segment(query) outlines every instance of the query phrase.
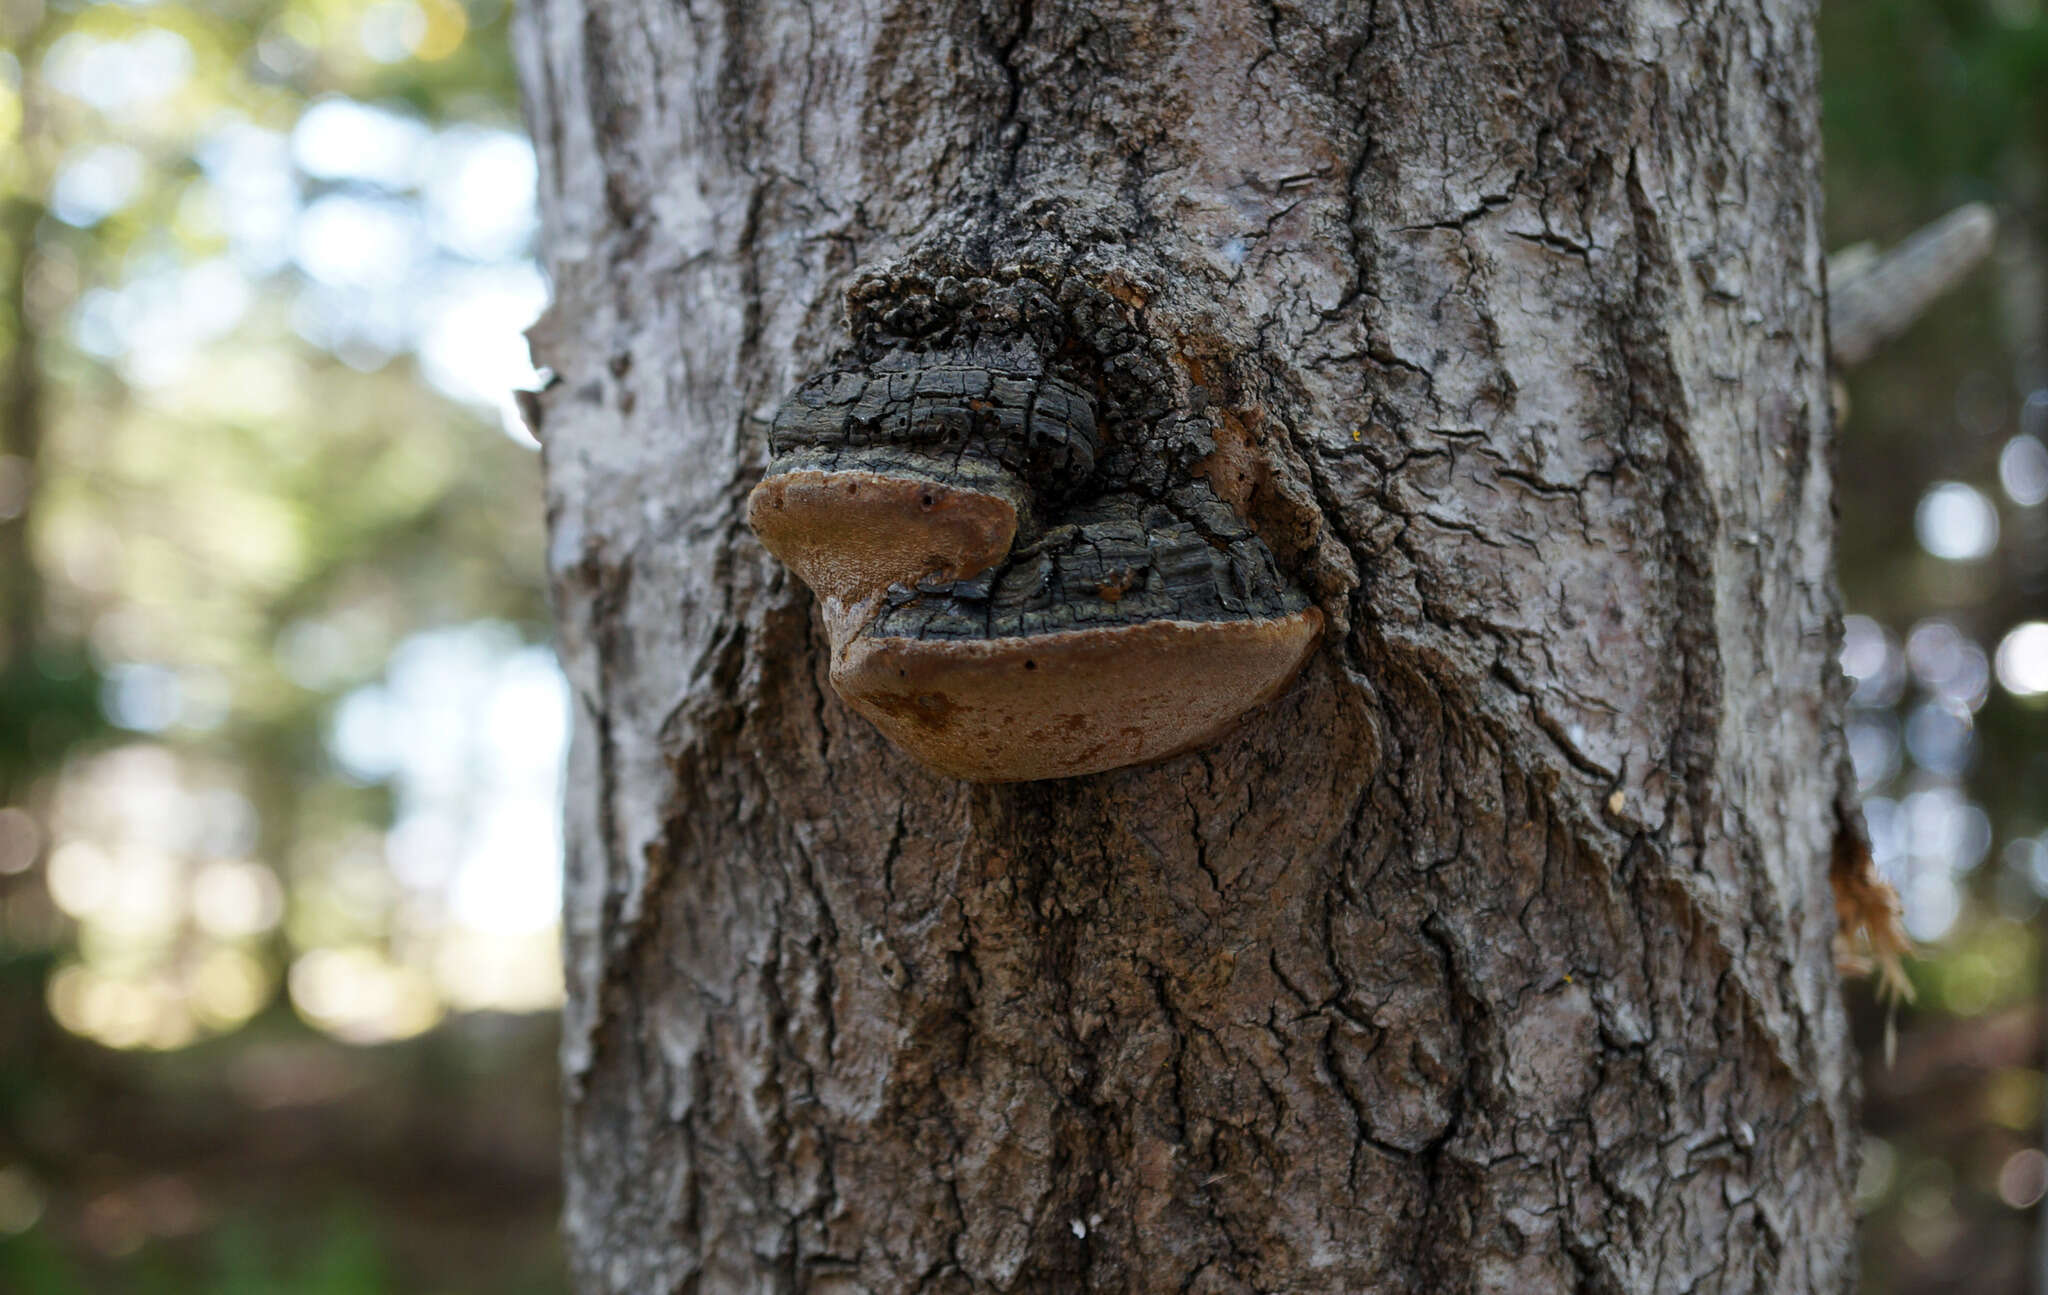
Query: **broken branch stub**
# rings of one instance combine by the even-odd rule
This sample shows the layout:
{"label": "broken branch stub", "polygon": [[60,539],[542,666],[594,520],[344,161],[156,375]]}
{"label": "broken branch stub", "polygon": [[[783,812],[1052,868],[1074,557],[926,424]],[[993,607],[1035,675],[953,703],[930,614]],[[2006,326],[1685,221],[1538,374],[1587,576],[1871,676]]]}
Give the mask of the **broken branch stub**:
{"label": "broken branch stub", "polygon": [[848,296],[857,349],[846,364],[799,385],[773,419],[769,470],[748,501],[753,530],[820,598],[832,654],[830,680],[843,698],[894,742],[934,770],[978,782],[1072,777],[1156,760],[1216,741],[1246,712],[1286,689],[1321,633],[1322,615],[1280,570],[1271,551],[1195,468],[1214,447],[1202,412],[1171,396],[1166,364],[1127,308],[1097,286],[1013,269],[981,275],[866,275]]}
{"label": "broken branch stub", "polygon": [[1865,362],[1883,345],[1907,330],[1937,299],[1961,283],[1993,248],[1997,230],[1996,213],[1984,203],[1969,203],[1922,228],[1882,255],[1861,245],[1832,255],[1828,268],[1828,318],[1831,362],[1840,370]]}

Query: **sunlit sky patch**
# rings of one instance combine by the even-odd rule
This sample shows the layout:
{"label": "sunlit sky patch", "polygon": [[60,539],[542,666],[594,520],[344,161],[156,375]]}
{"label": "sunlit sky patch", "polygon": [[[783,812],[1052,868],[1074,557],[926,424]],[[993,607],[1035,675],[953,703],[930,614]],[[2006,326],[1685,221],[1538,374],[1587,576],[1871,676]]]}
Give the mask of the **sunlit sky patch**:
{"label": "sunlit sky patch", "polygon": [[357,780],[392,784],[397,814],[385,851],[394,876],[415,889],[441,894],[454,923],[477,931],[507,934],[546,930],[555,922],[560,899],[558,802],[568,723],[567,688],[549,650],[520,645],[510,628],[489,623],[424,632],[406,641],[392,656],[384,682],[348,693],[335,712],[328,745],[339,767]]}
{"label": "sunlit sky patch", "polygon": [[512,390],[535,386],[539,380],[521,329],[536,319],[548,300],[545,280],[530,262],[504,262],[444,273],[422,306],[425,324],[417,345],[423,375],[438,389],[455,398],[498,408],[502,427],[516,439],[531,440],[512,402]]}
{"label": "sunlit sky patch", "polygon": [[[283,916],[282,891],[273,870],[246,857],[257,841],[255,808],[229,783],[167,748],[138,744],[104,753],[70,771],[59,788],[46,884],[55,906],[79,923],[78,957],[57,969],[46,989],[51,1011],[66,1028],[114,1047],[178,1048],[207,1033],[235,1029],[269,1000],[271,977],[250,946],[274,929]],[[195,948],[181,942],[188,923],[202,940]]]}
{"label": "sunlit sky patch", "polygon": [[83,295],[74,318],[74,338],[84,351],[120,362],[124,377],[139,387],[159,387],[186,375],[205,345],[229,334],[244,318],[254,298],[251,283],[238,266],[226,258],[215,258],[193,264],[162,259],[144,263],[120,289],[96,288]]}
{"label": "sunlit sky patch", "polygon": [[[221,725],[247,682],[206,664],[168,659],[132,603],[92,620],[92,642],[105,667],[99,708],[136,743],[80,762],[64,774],[46,878],[56,907],[79,924],[77,955],[49,978],[49,1006],[66,1028],[114,1047],[175,1047],[238,1027],[280,993],[318,1029],[369,1044],[426,1030],[447,1010],[537,1010],[558,1003],[559,811],[568,694],[551,654],[500,622],[449,626],[402,641],[378,683],[350,694],[331,719],[330,757],[346,777],[391,788],[392,828],[286,842],[280,859],[260,858],[253,804],[183,739]],[[536,382],[522,333],[548,299],[532,250],[538,228],[535,155],[516,130],[428,122],[407,106],[335,96],[314,102],[285,130],[230,110],[195,118],[195,48],[173,31],[147,29],[123,39],[69,35],[46,53],[50,86],[99,120],[94,139],[58,159],[50,206],[55,219],[84,229],[135,216],[141,203],[171,197],[170,219],[120,228],[127,250],[80,290],[68,322],[72,341],[127,380],[138,406],[232,420],[194,389],[233,386],[259,424],[267,389],[314,372],[253,331],[282,329],[358,370],[413,358],[425,382],[532,445],[512,413],[511,388]],[[280,674],[314,692],[363,678],[384,655],[383,618],[361,632],[341,606],[308,614],[273,643]],[[134,531],[86,544],[89,516],[50,515],[60,571],[76,591],[108,595],[168,540]],[[468,20],[460,7],[435,0],[373,7],[359,33],[381,58],[452,52]],[[199,166],[170,190],[155,178],[172,118]],[[302,541],[288,524],[280,538],[238,517],[232,529],[260,553]],[[21,851],[1,837],[0,866]]]}
{"label": "sunlit sky patch", "polygon": [[140,192],[145,173],[145,161],[140,153],[126,145],[104,144],[87,149],[67,159],[57,172],[49,197],[50,211],[60,220],[77,227],[89,228],[128,205]]}
{"label": "sunlit sky patch", "polygon": [[[137,744],[87,761],[64,779],[46,882],[55,907],[80,923],[79,957],[52,976],[50,1008],[67,1028],[115,1047],[173,1048],[239,1025],[269,1000],[274,980],[253,945],[284,924],[294,950],[284,980],[291,1004],[306,1020],[338,1037],[364,1043],[407,1037],[435,1024],[446,1010],[537,1010],[556,1005],[561,991],[554,945],[561,891],[559,805],[568,729],[567,686],[549,650],[524,644],[509,625],[482,622],[417,633],[393,652],[381,682],[348,693],[333,713],[327,749],[344,774],[393,789],[394,825],[368,845],[316,851],[294,864],[293,920],[275,866],[249,857],[260,841],[252,802],[171,748]],[[104,703],[111,719],[133,730],[155,733],[192,720],[187,672],[149,664],[113,669]],[[395,886],[398,937],[387,944],[363,938],[356,912],[383,911]],[[178,952],[188,930],[202,942],[189,955]]]}
{"label": "sunlit sky patch", "polygon": [[190,44],[177,32],[154,26],[123,40],[108,40],[81,32],[70,32],[54,42],[43,60],[44,80],[55,89],[112,116],[124,116],[157,103],[182,87],[193,71],[194,59]]}
{"label": "sunlit sky patch", "polygon": [[301,116],[291,135],[292,159],[310,177],[329,181],[358,180],[397,190],[415,186],[427,161],[432,132],[424,123],[410,116],[342,97],[331,97],[314,103]]}
{"label": "sunlit sky patch", "polygon": [[417,213],[414,205],[386,198],[344,192],[328,194],[314,200],[302,214],[297,231],[294,260],[304,273],[321,284],[379,292],[396,291],[415,275],[414,251],[420,244]]}
{"label": "sunlit sky patch", "polygon": [[252,276],[266,275],[282,267],[289,257],[300,206],[299,186],[292,167],[288,137],[243,121],[227,120],[207,135],[198,149],[198,157],[215,198],[215,215],[228,238],[234,261]]}
{"label": "sunlit sky patch", "polygon": [[[511,131],[460,123],[438,130],[404,110],[333,96],[311,105],[287,135],[228,118],[212,128],[198,151],[206,186],[193,207],[226,238],[227,254],[198,277],[172,268],[139,268],[123,283],[85,293],[72,320],[79,346],[114,363],[138,386],[161,386],[183,378],[204,348],[247,313],[252,283],[292,266],[301,279],[289,322],[299,337],[358,369],[377,369],[403,353],[416,352],[428,383],[454,400],[494,414],[505,433],[531,447],[510,392],[539,382],[522,333],[546,305],[547,286],[530,254],[537,227],[535,158],[529,142]],[[59,217],[82,227],[98,223],[134,199],[146,164],[126,146],[104,145],[66,161],[54,199]],[[66,56],[80,69],[148,55],[172,69],[171,46],[101,42],[71,47]],[[167,70],[149,73],[151,87],[174,84]]]}
{"label": "sunlit sky patch", "polygon": [[529,141],[512,132],[472,126],[454,126],[442,132],[433,145],[426,192],[430,227],[441,246],[454,254],[477,261],[490,262],[512,260],[530,246],[537,231],[537,212],[533,199],[538,177],[536,159]]}

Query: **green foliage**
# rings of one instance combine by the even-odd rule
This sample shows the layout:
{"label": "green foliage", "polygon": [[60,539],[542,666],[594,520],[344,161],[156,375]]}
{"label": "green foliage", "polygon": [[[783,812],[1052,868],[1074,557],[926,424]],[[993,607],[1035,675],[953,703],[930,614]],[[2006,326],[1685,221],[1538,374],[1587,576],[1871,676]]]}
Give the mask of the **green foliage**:
{"label": "green foliage", "polygon": [[74,1263],[60,1250],[49,1236],[39,1231],[31,1231],[15,1237],[0,1237],[0,1288],[26,1295],[84,1295],[88,1288]]}
{"label": "green foliage", "polygon": [[1821,33],[1825,65],[1824,121],[1830,168],[1830,224],[1849,238],[1905,232],[1899,222],[1924,218],[1968,197],[2010,198],[2013,166],[2038,164],[2048,143],[2048,87],[2040,73],[2048,63],[2048,17],[2038,0],[1836,0],[1823,6]]}
{"label": "green foliage", "polygon": [[0,664],[0,733],[10,734],[10,740],[0,746],[0,790],[26,785],[34,773],[54,767],[68,750],[104,734],[107,728],[99,704],[100,676],[90,659],[78,653],[50,649],[29,657]]}
{"label": "green foliage", "polygon": [[60,1250],[42,1231],[0,1238],[0,1287],[16,1295],[82,1295],[89,1290],[110,1295],[173,1295],[200,1290],[212,1295],[386,1295],[403,1287],[395,1281],[372,1219],[357,1206],[332,1207],[303,1245],[292,1244],[279,1229],[248,1218],[230,1221],[190,1255],[166,1254],[162,1246],[148,1246],[109,1273]]}
{"label": "green foliage", "polygon": [[364,1295],[389,1289],[391,1282],[373,1227],[358,1209],[342,1208],[325,1220],[319,1237],[307,1252],[297,1256],[280,1252],[276,1241],[245,1219],[231,1223],[214,1238],[215,1267],[206,1285],[224,1295],[269,1295],[273,1292],[290,1292],[294,1295]]}

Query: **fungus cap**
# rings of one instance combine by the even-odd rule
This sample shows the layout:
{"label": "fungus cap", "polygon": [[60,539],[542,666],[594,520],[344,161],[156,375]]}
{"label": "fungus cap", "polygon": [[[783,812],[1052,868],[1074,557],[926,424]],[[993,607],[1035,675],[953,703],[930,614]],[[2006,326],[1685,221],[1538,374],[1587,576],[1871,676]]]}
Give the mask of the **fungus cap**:
{"label": "fungus cap", "polygon": [[770,551],[789,566],[837,615],[868,602],[894,584],[909,584],[928,576],[956,579],[971,576],[1002,560],[1012,546],[1019,518],[1016,503],[988,489],[974,489],[930,479],[857,470],[826,471],[800,470],[768,476],[749,495],[748,522]]}
{"label": "fungus cap", "polygon": [[1322,613],[1312,607],[1269,619],[1198,622],[1167,620],[987,640],[935,640],[855,636],[835,651],[831,675],[835,690],[893,741],[935,771],[979,783],[1069,777],[1154,761],[1213,742],[1247,711],[1279,694],[1302,666],[1321,631]]}

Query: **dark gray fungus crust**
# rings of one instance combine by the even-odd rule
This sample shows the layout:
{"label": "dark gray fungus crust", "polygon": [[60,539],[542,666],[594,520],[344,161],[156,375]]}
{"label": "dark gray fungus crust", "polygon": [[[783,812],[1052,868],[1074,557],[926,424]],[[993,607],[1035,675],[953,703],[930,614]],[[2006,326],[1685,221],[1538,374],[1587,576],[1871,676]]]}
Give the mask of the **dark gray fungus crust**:
{"label": "dark gray fungus crust", "polygon": [[874,471],[878,461],[870,456],[874,450],[916,456],[928,467],[969,460],[995,463],[1027,479],[1038,491],[1064,496],[1094,473],[1099,449],[1096,424],[1089,396],[1068,380],[1017,365],[999,369],[958,356],[901,356],[869,370],[829,372],[800,385],[777,411],[769,437],[777,471],[803,467],[829,471],[843,463]]}
{"label": "dark gray fungus crust", "polygon": [[1309,601],[1280,574],[1269,550],[1212,495],[1203,527],[1162,504],[1116,494],[1081,505],[1034,542],[1016,548],[1005,563],[966,581],[923,581],[913,588],[894,588],[865,632],[868,636],[925,639],[1015,638],[1160,620],[1219,622],[1274,619],[1304,610]]}

